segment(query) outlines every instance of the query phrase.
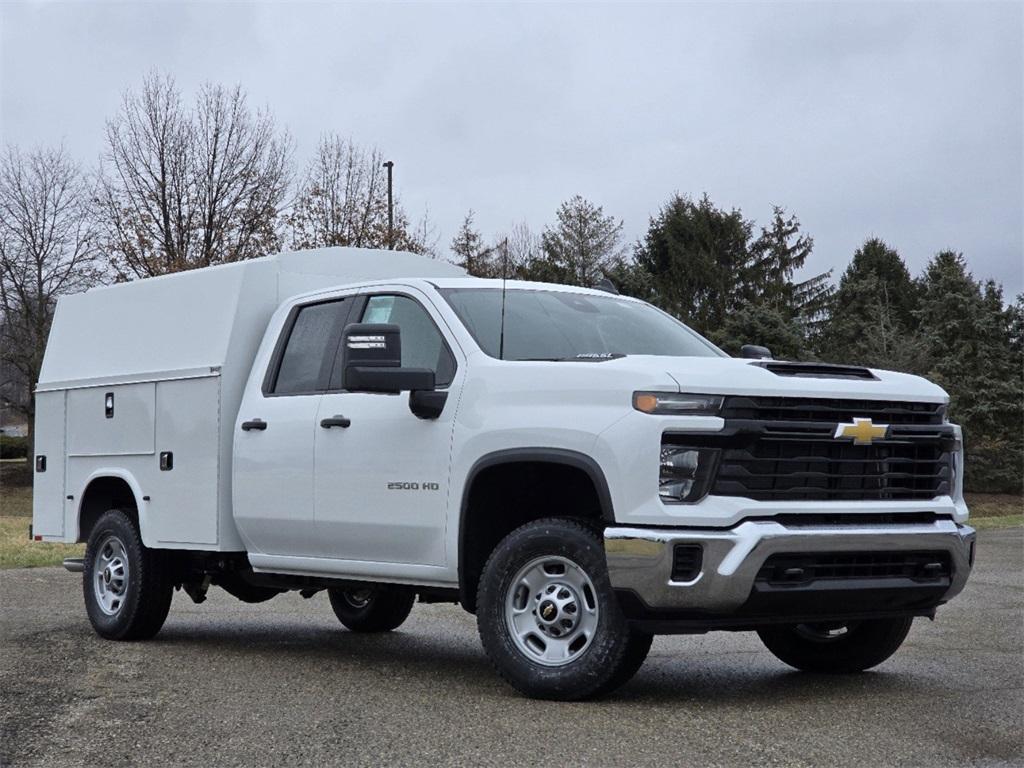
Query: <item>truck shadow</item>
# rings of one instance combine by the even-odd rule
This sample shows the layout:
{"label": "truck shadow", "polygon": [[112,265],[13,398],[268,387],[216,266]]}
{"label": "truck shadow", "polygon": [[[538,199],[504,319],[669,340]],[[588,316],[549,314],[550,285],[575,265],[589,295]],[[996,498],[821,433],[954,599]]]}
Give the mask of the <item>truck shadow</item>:
{"label": "truck shadow", "polygon": [[[475,634],[452,632],[445,639],[412,630],[373,635],[295,623],[278,623],[256,627],[227,622],[205,622],[201,625],[166,627],[152,643],[175,653],[189,649],[216,655],[220,661],[235,662],[248,667],[265,663],[279,669],[290,658],[296,672],[313,667],[344,675],[368,668],[442,686],[446,677],[461,687],[479,687],[479,693],[520,698],[512,689],[502,683],[487,660]],[[796,673],[757,653],[727,654],[723,657],[699,653],[690,655],[682,649],[669,657],[653,657],[628,684],[599,702],[644,706],[659,705],[741,706],[747,704],[763,706],[801,702],[808,704],[872,698],[887,693],[905,694],[931,689],[930,679],[884,669],[858,675],[842,676]]]}
{"label": "truck shadow", "polygon": [[703,662],[700,669],[693,669],[687,658],[681,654],[676,664],[663,664],[654,669],[644,668],[625,686],[611,697],[621,703],[632,702],[645,705],[668,704],[730,707],[751,704],[769,707],[784,704],[806,704],[827,703],[831,706],[838,700],[849,702],[861,699],[872,699],[887,693],[910,694],[930,688],[915,676],[882,670],[844,676],[804,673],[786,669],[766,669],[764,664],[725,660]]}
{"label": "truck shadow", "polygon": [[313,663],[322,668],[343,667],[347,665],[372,666],[379,670],[393,669],[407,675],[421,672],[435,680],[447,673],[460,680],[498,681],[475,636],[454,637],[447,641],[410,631],[399,630],[380,634],[368,634],[299,624],[256,627],[205,622],[202,626],[185,626],[165,627],[151,643],[177,649],[195,648],[198,652],[218,654],[222,658],[236,655],[250,664],[255,656],[277,664],[290,657],[303,666]]}

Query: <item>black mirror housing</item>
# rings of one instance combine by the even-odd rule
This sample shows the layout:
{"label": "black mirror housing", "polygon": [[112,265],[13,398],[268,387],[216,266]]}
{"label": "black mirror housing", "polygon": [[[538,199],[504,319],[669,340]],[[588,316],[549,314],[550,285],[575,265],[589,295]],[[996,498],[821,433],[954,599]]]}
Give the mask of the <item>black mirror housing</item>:
{"label": "black mirror housing", "polygon": [[398,393],[404,391],[429,391],[435,389],[435,374],[430,368],[401,368],[401,336],[399,326],[391,324],[351,324],[344,329],[342,341],[342,389],[352,392]]}
{"label": "black mirror housing", "polygon": [[741,357],[749,359],[765,359],[772,360],[773,356],[769,348],[762,346],[748,344],[741,347]]}

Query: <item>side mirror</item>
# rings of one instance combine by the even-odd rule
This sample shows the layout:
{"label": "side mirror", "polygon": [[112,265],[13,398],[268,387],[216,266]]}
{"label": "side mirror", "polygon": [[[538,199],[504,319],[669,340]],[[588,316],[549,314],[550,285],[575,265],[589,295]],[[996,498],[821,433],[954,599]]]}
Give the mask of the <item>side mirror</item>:
{"label": "side mirror", "polygon": [[397,394],[403,391],[432,391],[435,387],[434,371],[424,368],[401,368],[401,338],[399,326],[391,324],[351,324],[344,329],[342,341],[342,388],[351,392],[369,392]]}
{"label": "side mirror", "polygon": [[754,345],[743,345],[741,348],[741,357],[749,359],[766,359],[770,360],[774,357],[771,352],[767,347]]}

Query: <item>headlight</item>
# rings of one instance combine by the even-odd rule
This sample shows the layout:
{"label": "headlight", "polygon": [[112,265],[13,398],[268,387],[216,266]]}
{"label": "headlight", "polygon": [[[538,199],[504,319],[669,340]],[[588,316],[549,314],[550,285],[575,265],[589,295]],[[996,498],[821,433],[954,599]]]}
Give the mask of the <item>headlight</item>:
{"label": "headlight", "polygon": [[719,454],[718,449],[699,448],[663,443],[661,449],[659,484],[659,494],[663,501],[676,502],[696,502],[707,494],[713,477]]}
{"label": "headlight", "polygon": [[661,415],[715,415],[719,412],[723,400],[722,396],[699,394],[688,394],[664,392],[635,392],[633,396],[633,404],[636,409],[645,413]]}

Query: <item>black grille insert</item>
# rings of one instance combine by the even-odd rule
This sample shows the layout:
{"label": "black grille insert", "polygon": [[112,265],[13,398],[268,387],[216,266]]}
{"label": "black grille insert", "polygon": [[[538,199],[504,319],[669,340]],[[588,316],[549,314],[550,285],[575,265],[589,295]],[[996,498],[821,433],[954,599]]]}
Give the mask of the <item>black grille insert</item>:
{"label": "black grille insert", "polygon": [[697,544],[676,544],[673,551],[673,564],[671,576],[671,581],[690,582],[697,578],[701,570],[702,564],[702,546]]}
{"label": "black grille insert", "polygon": [[739,496],[760,500],[923,500],[950,493],[952,479],[951,446],[948,438],[920,437],[902,439],[897,437],[862,445],[824,435],[771,432],[731,440],[732,445],[722,450],[717,476],[711,493],[716,495]]}
{"label": "black grille insert", "polygon": [[847,422],[854,418],[870,418],[876,423],[894,425],[914,424],[919,425],[938,425],[944,423],[945,407],[937,403],[849,399],[762,397],[730,396],[724,402],[722,412],[723,418],[767,422],[815,422],[830,423]]}
{"label": "black grille insert", "polygon": [[771,516],[745,518],[749,520],[762,520],[776,522],[788,527],[848,526],[909,525],[931,524],[941,520],[951,520],[950,515],[943,515],[932,512],[900,512],[896,513],[787,513]]}
{"label": "black grille insert", "polygon": [[768,558],[758,573],[757,581],[774,586],[789,585],[805,585],[820,581],[865,580],[876,579],[909,579],[917,581],[935,581],[951,578],[951,561],[948,552],[926,552],[858,552],[777,554]]}

